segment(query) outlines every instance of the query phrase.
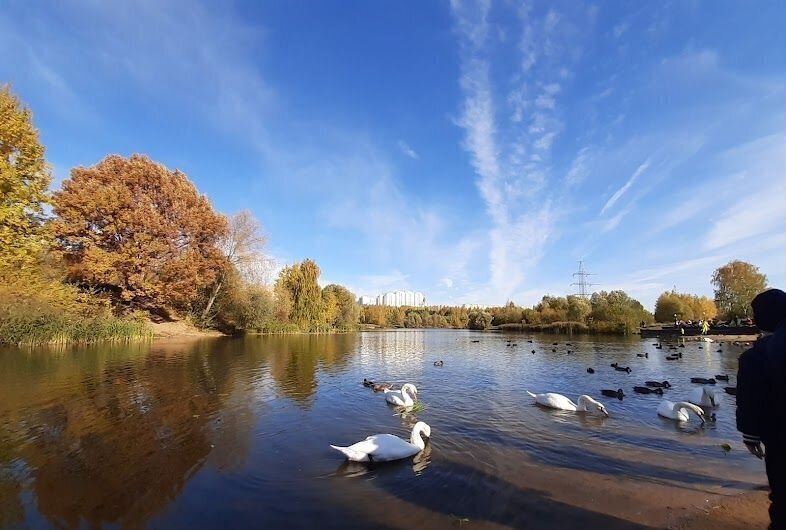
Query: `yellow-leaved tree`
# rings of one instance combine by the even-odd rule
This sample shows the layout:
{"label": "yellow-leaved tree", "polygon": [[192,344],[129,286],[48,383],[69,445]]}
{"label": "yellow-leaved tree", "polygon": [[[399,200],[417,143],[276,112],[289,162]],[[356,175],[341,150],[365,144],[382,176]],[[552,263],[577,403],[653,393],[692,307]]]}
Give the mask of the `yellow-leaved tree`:
{"label": "yellow-leaved tree", "polygon": [[9,86],[1,86],[0,91],[0,271],[19,271],[35,263],[48,243],[44,230],[42,217],[44,205],[48,202],[48,189],[51,179],[50,171],[44,159],[44,149],[39,140],[38,132],[32,124],[32,115],[11,92]]}

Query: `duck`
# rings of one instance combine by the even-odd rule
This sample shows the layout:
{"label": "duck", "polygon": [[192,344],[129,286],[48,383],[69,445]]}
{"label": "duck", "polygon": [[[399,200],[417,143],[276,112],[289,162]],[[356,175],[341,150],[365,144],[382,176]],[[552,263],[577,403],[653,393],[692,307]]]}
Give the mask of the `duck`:
{"label": "duck", "polygon": [[700,388],[696,388],[692,390],[689,396],[688,401],[696,405],[707,407],[717,407],[717,404],[714,393],[707,387],[702,387]]}
{"label": "duck", "polygon": [[440,360],[436,361],[432,364],[436,367],[440,367],[444,365],[444,361]]}
{"label": "duck", "polygon": [[533,340],[527,340],[528,343],[533,343]]}
{"label": "duck", "polygon": [[615,370],[618,371],[630,373],[632,368],[628,367],[614,366]]}
{"label": "duck", "polygon": [[608,418],[609,415],[604,405],[587,395],[581,395],[578,397],[577,404],[573,402],[568,398],[560,394],[550,393],[535,394],[526,390],[526,393],[535,399],[536,404],[549,408],[578,412],[599,412]]}
{"label": "duck", "polygon": [[637,358],[638,357],[648,358],[648,352],[643,353],[637,354]]}
{"label": "duck", "polygon": [[688,402],[679,402],[675,403],[664,399],[659,405],[657,409],[657,414],[662,417],[680,422],[685,422],[689,421],[689,412],[691,412],[699,418],[703,425],[705,422],[705,412],[698,406]]}
{"label": "duck", "polygon": [[663,395],[663,388],[659,387],[654,388],[650,388],[645,386],[634,386],[633,388],[634,392],[641,394],[652,394]]}
{"label": "duck", "polygon": [[665,360],[670,360],[668,361],[677,360],[679,359],[679,356],[677,355],[672,355],[665,357]]}
{"label": "duck", "polygon": [[346,447],[330,445],[331,448],[343,454],[348,460],[356,462],[384,462],[400,460],[416,455],[425,449],[426,442],[424,438],[431,437],[431,427],[424,422],[420,421],[414,425],[409,442],[391,434],[377,434],[368,437],[364,440]]}
{"label": "duck", "polygon": [[661,382],[653,381],[645,381],[645,385],[648,387],[659,388],[671,388],[671,384],[666,380],[665,380]]}
{"label": "duck", "polygon": [[471,340],[471,343],[478,343],[481,341],[479,340]]}
{"label": "duck", "polygon": [[678,347],[683,348],[685,348],[685,344],[683,343],[682,343],[678,345]]}
{"label": "duck", "polygon": [[587,368],[587,373],[594,374],[595,372],[595,370],[594,369],[590,367],[591,368]]}
{"label": "duck", "polygon": [[365,378],[362,383],[364,387],[371,388],[376,392],[380,392],[386,389],[391,389],[393,385],[389,383],[376,383]]}
{"label": "duck", "polygon": [[706,384],[715,385],[717,381],[713,378],[692,377],[691,380],[690,378],[691,383]]}
{"label": "duck", "polygon": [[735,396],[737,395],[737,387],[735,386],[726,386],[725,388],[724,386],[724,391],[728,394]]}
{"label": "duck", "polygon": [[532,351],[531,349],[531,353],[534,354],[537,352],[533,349]]}
{"label": "duck", "polygon": [[624,397],[624,393],[622,389],[621,388],[617,390],[605,389],[601,389],[601,394],[608,397],[614,397],[622,401]]}
{"label": "duck", "polygon": [[558,350],[556,348],[552,348],[552,352],[556,352]]}
{"label": "duck", "polygon": [[417,388],[412,383],[407,383],[402,386],[401,390],[396,391],[387,389],[385,391],[385,398],[388,403],[395,405],[408,407],[414,405],[415,401],[417,401]]}
{"label": "duck", "polygon": [[720,374],[714,376],[715,379],[721,381],[727,381],[728,383],[730,376],[727,374]]}

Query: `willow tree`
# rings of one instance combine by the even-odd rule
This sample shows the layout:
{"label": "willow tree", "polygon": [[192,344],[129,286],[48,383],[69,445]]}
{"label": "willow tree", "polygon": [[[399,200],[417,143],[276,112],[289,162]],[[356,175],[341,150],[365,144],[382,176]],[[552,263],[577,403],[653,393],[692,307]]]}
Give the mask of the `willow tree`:
{"label": "willow tree", "polygon": [[43,207],[48,201],[47,191],[51,180],[50,172],[44,158],[44,149],[39,140],[38,132],[32,124],[32,115],[11,92],[9,86],[1,86],[0,91],[0,271],[15,269],[17,273],[22,268],[36,261],[47,243],[42,226]]}
{"label": "willow tree", "polygon": [[133,307],[157,310],[170,307],[187,309],[200,292],[209,287],[226,264],[226,259],[217,245],[227,233],[227,219],[214,211],[207,198],[200,193],[183,172],[170,170],[142,155],[134,155],[129,158],[110,155],[93,167],[72,169],[70,178],[64,181],[61,190],[55,194],[53,231],[67,261],[71,278],[84,285],[113,293],[118,301]]}
{"label": "willow tree", "polygon": [[[324,319],[322,292],[317,281],[321,271],[313,260],[307,259],[302,262],[286,267],[280,272],[276,285],[276,291],[286,296],[291,304],[289,315],[289,321],[295,324],[302,330],[308,330],[319,324]],[[277,299],[281,299],[281,295],[277,294]]]}

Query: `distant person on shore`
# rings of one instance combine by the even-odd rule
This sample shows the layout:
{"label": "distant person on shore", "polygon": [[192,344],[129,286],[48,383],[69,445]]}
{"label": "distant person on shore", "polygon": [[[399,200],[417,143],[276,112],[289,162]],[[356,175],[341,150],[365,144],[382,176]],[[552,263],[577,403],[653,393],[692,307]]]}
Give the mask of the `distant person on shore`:
{"label": "distant person on shore", "polygon": [[770,289],[756,296],[752,302],[755,323],[765,334],[757,340],[753,347],[743,353],[739,359],[737,391],[737,428],[743,435],[743,441],[750,452],[759,459],[764,458],[770,487],[770,530],[786,529],[786,500],[784,491],[786,476],[786,345],[784,341],[784,328],[786,324],[786,293],[777,289]]}

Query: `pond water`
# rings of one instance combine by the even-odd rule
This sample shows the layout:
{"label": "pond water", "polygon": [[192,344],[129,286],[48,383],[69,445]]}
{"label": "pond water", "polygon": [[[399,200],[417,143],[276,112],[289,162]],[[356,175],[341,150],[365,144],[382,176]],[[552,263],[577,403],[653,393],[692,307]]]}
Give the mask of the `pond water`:
{"label": "pond water", "polygon": [[[665,361],[668,348],[657,350],[653,340],[426,330],[332,335],[271,336],[138,344],[0,351],[0,528],[143,528],[450,528],[471,524],[473,528],[645,528],[663,521],[662,512],[705,502],[709,496],[735,493],[764,483],[762,465],[746,453],[734,428],[734,398],[717,386],[719,403],[716,422],[678,424],[655,415],[660,397],[633,394],[632,387],[647,380],[670,380],[674,387],[666,393],[674,402],[688,397],[691,377],[731,373],[733,386],[739,347],[688,342],[679,361]],[[347,445],[376,433],[391,433],[407,438],[415,420],[424,420],[433,428],[430,443],[420,456],[394,464],[348,465],[328,444]],[[525,391],[562,393],[574,399],[584,392],[604,402],[610,418],[546,410],[534,405]],[[417,385],[425,410],[400,416],[378,395],[361,385],[362,378]],[[621,401],[599,395],[602,388],[623,388],[628,396]],[[611,361],[631,366],[631,374],[610,369]]]}

